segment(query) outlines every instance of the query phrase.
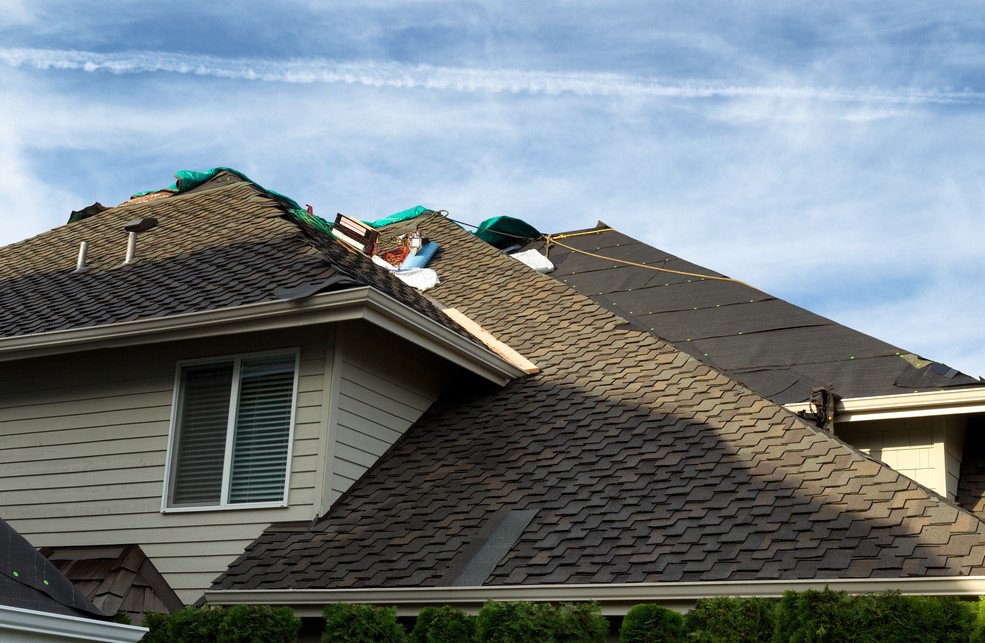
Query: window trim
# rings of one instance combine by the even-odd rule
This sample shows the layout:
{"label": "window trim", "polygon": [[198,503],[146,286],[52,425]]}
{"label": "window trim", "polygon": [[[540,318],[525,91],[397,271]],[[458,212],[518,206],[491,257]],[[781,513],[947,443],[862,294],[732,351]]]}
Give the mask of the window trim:
{"label": "window trim", "polygon": [[[176,363],[165,466],[161,509],[161,513],[179,513],[277,508],[283,508],[288,506],[296,422],[300,371],[300,349],[296,347],[181,360]],[[274,501],[243,503],[228,503],[236,420],[238,413],[238,406],[242,361],[246,359],[290,355],[294,357],[292,399],[282,499]],[[217,364],[232,361],[234,373],[230,393],[230,412],[227,421],[222,477],[221,496],[218,503],[213,505],[170,506],[170,498],[174,485],[175,463],[178,433],[178,419],[182,397],[181,382],[183,370],[187,367],[211,364]]]}

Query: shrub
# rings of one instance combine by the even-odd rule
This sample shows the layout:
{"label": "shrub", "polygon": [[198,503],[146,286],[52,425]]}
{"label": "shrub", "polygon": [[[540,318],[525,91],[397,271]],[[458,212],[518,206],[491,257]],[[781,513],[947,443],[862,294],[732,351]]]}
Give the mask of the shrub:
{"label": "shrub", "polygon": [[540,643],[549,639],[544,605],[519,601],[515,602],[498,602],[490,600],[486,602],[480,610],[475,623],[475,640],[484,643]]}
{"label": "shrub", "polygon": [[301,627],[301,621],[289,607],[275,608],[268,606],[236,605],[225,610],[225,614],[219,629],[218,641],[222,643],[292,643],[296,641]]}
{"label": "shrub", "polygon": [[662,606],[651,604],[639,604],[632,607],[627,613],[620,628],[619,639],[620,643],[654,643],[683,640],[685,635],[684,618],[681,614]]}
{"label": "shrub", "polygon": [[694,608],[684,617],[690,640],[706,642],[728,641],[730,643],[758,643],[772,639],[774,628],[774,607],[775,601],[761,598],[718,597],[707,599],[699,599]]}
{"label": "shrub", "polygon": [[776,608],[776,623],[773,641],[779,643],[818,643],[828,641],[849,641],[856,631],[859,624],[855,614],[849,604],[849,596],[843,592],[836,592],[826,589],[822,591],[810,590],[798,593],[791,591],[785,592]]}
{"label": "shrub", "polygon": [[379,608],[368,605],[356,604],[330,604],[324,609],[325,627],[322,641],[326,643],[397,643],[405,641],[406,633],[397,621],[395,607]]}
{"label": "shrub", "polygon": [[217,641],[224,614],[222,609],[186,607],[182,610],[169,615],[149,613],[145,616],[144,625],[149,628],[148,633],[141,639],[142,643],[203,643]]}
{"label": "shrub", "polygon": [[129,614],[125,611],[119,610],[112,615],[111,622],[120,624],[129,625],[133,625],[132,620]]}
{"label": "shrub", "polygon": [[954,597],[909,597],[916,605],[916,610],[920,617],[918,621],[911,630],[915,634],[916,640],[933,641],[944,643],[963,643],[972,637],[975,624],[975,611],[974,604],[964,602]]}
{"label": "shrub", "polygon": [[422,609],[416,620],[415,625],[409,637],[410,643],[470,643],[473,638],[475,628],[474,619],[463,611],[449,606],[427,607]]}
{"label": "shrub", "polygon": [[967,641],[972,630],[973,616],[970,607],[953,598],[921,597],[905,597],[896,592],[851,596],[826,589],[820,592],[811,590],[798,594],[786,592],[777,607],[775,631],[773,641],[777,643],[810,643],[835,642],[860,643],[950,642]]}
{"label": "shrub", "polygon": [[150,629],[140,641],[146,643],[291,643],[297,640],[302,621],[288,608],[273,608],[269,606],[258,606],[240,605],[227,608],[199,608],[189,607],[170,615],[151,613],[145,614],[144,625]]}
{"label": "shrub", "polygon": [[985,643],[985,596],[981,596],[973,608],[973,627],[970,640],[974,643]]}
{"label": "shrub", "polygon": [[552,634],[552,640],[559,642],[586,642],[606,642],[609,629],[609,623],[596,602],[589,603],[569,603],[563,604],[556,610],[557,616]]}
{"label": "shrub", "polygon": [[482,642],[553,643],[584,643],[605,642],[608,633],[609,624],[596,603],[563,604],[559,606],[524,602],[508,602],[502,603],[490,600],[485,603],[476,620],[474,640]]}
{"label": "shrub", "polygon": [[428,606],[422,609],[416,618],[414,626],[407,639],[409,643],[427,643],[427,637],[433,622],[437,613],[440,608]]}

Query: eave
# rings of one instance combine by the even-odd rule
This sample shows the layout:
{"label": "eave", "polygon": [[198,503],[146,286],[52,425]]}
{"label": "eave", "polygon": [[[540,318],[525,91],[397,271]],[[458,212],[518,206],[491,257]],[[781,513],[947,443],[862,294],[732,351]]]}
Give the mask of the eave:
{"label": "eave", "polygon": [[355,320],[363,320],[405,338],[491,382],[501,386],[524,375],[523,371],[487,349],[392,298],[370,287],[360,287],[316,295],[300,300],[278,300],[198,312],[0,339],[0,361],[10,361],[99,349],[113,348],[271,330]]}
{"label": "eave", "polygon": [[[0,640],[59,641],[99,641],[109,643],[133,643],[140,640],[147,632],[148,628],[38,611],[0,605]],[[15,633],[16,638],[8,638],[11,633]]]}
{"label": "eave", "polygon": [[[985,387],[950,389],[892,395],[851,398],[840,400],[836,406],[836,422],[845,422],[972,413],[985,412]],[[795,412],[809,410],[809,403],[785,404],[788,410]]]}
{"label": "eave", "polygon": [[641,603],[655,603],[678,610],[690,609],[698,599],[725,596],[781,597],[785,591],[821,590],[825,588],[857,594],[894,590],[906,595],[976,597],[985,593],[985,576],[965,577],[789,580],[643,583],[621,584],[522,585],[508,586],[329,589],[231,590],[207,590],[204,599],[209,605],[263,604],[291,607],[300,617],[317,617],[327,603],[362,603],[395,606],[399,616],[415,616],[424,606],[449,605],[474,613],[487,601],[576,602],[597,601],[605,615],[623,616],[632,606]]}

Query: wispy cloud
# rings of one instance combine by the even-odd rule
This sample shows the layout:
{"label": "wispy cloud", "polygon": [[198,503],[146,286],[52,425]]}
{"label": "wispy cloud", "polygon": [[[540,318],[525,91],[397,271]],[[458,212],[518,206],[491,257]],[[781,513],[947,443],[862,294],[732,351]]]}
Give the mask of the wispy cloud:
{"label": "wispy cloud", "polygon": [[985,104],[985,92],[926,89],[845,88],[837,87],[733,85],[699,81],[665,82],[652,78],[609,73],[554,72],[511,69],[459,68],[372,60],[340,61],[322,58],[277,60],[250,58],[228,58],[146,51],[103,53],[69,50],[21,48],[0,48],[0,61],[12,67],[134,74],[162,72],[230,79],[299,84],[326,83],[346,83],[373,87],[420,88],[462,92],[639,97],[690,99],[764,98],[893,105],[950,104]]}

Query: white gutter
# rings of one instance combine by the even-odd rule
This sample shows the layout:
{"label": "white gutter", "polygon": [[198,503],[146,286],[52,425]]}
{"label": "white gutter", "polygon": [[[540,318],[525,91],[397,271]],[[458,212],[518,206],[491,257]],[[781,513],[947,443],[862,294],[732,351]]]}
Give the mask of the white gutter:
{"label": "white gutter", "polygon": [[[951,389],[924,392],[842,399],[836,406],[836,422],[845,422],[900,418],[985,412],[985,387]],[[795,413],[810,409],[809,403],[784,404],[785,408]]]}
{"label": "white gutter", "polygon": [[785,591],[821,590],[825,588],[857,594],[896,590],[905,595],[944,596],[979,596],[985,594],[985,576],[966,577],[791,580],[602,584],[453,587],[288,590],[207,590],[204,598],[209,605],[260,604],[291,607],[301,617],[318,617],[325,605],[331,603],[366,603],[396,607],[399,616],[415,616],[424,606],[449,605],[474,613],[489,599],[500,601],[566,602],[597,601],[605,615],[624,615],[634,604],[655,603],[679,610],[691,609],[697,599],[724,596],[781,597]]}
{"label": "white gutter", "polygon": [[148,630],[147,628],[109,622],[0,605],[0,641],[94,641],[110,643],[133,643],[140,640]]}
{"label": "white gutter", "polygon": [[90,327],[11,337],[0,339],[0,362],[83,351],[261,331],[361,319],[397,334],[501,386],[524,375],[522,371],[494,353],[413,309],[370,287],[359,287],[291,301],[279,300],[220,309]]}

